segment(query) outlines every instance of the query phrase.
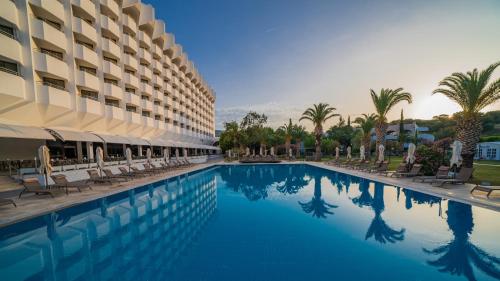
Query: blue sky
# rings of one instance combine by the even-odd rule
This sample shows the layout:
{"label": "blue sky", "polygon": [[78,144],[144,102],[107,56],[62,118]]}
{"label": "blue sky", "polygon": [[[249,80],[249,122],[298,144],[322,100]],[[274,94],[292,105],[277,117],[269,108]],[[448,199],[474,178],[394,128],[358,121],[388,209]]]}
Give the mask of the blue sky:
{"label": "blue sky", "polygon": [[[175,34],[176,41],[181,44],[201,73],[217,92],[216,112],[217,128],[221,128],[224,121],[238,119],[250,109],[269,114],[271,126],[279,126],[289,117],[297,120],[303,110],[312,103],[326,102],[336,107],[341,114],[355,116],[361,113],[373,111],[369,97],[369,89],[404,87],[414,95],[414,103],[396,108],[391,117],[397,118],[402,107],[408,117],[428,118],[441,113],[451,113],[459,109],[442,97],[429,95],[442,77],[457,71],[467,71],[476,67],[481,68],[500,60],[500,1],[494,0],[467,1],[463,0],[380,1],[290,0],[146,0],[156,9],[156,16],[166,22],[167,30]],[[500,109],[497,104],[488,109]]]}

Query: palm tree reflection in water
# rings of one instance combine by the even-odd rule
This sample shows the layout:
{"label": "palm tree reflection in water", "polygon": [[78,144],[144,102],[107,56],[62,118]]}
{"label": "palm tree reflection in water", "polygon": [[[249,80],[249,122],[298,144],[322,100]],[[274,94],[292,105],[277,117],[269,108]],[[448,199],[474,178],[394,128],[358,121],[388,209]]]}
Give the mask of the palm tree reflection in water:
{"label": "palm tree reflection in water", "polygon": [[471,205],[464,204],[458,202],[448,201],[447,220],[448,225],[453,234],[453,240],[446,244],[431,250],[423,248],[423,252],[440,257],[435,260],[428,261],[428,264],[439,268],[439,272],[444,272],[459,276],[464,275],[468,280],[473,281],[477,280],[474,274],[472,265],[488,275],[500,280],[500,259],[489,254],[480,248],[474,245],[469,239],[474,227]]}
{"label": "palm tree reflection in water", "polygon": [[330,204],[326,202],[322,199],[321,184],[321,176],[316,174],[314,176],[314,196],[310,201],[305,203],[299,202],[304,212],[308,213],[312,213],[312,217],[322,218],[326,218],[326,216],[334,213],[329,210],[338,207],[338,206]]}

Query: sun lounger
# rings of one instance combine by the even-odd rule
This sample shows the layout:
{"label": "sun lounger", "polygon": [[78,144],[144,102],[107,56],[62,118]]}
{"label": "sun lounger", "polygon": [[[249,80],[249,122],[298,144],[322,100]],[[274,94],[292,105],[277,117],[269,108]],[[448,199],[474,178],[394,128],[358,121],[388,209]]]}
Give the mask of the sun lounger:
{"label": "sun lounger", "polygon": [[53,192],[54,194],[54,191],[50,189],[41,185],[40,184],[37,178],[27,178],[22,180],[22,185],[23,183],[24,188],[19,195],[20,199],[22,195],[26,193],[35,193],[36,195],[43,194],[47,194],[51,196],[52,197],[54,197]]}
{"label": "sun lounger", "polygon": [[64,174],[58,174],[56,175],[51,175],[51,177],[58,187],[64,188],[66,192],[66,194],[69,194],[69,189],[71,188],[75,188],[80,192],[81,192],[81,188],[87,188],[92,189],[90,185],[88,184],[86,180],[84,181],[73,182],[69,182]]}
{"label": "sun lounger", "polygon": [[387,171],[388,167],[388,163],[389,162],[385,161],[381,163],[379,163],[381,164],[377,167],[368,171],[370,173],[379,173]]}
{"label": "sun lounger", "polygon": [[113,182],[113,180],[105,177],[102,177],[97,170],[93,169],[89,169],[91,170],[87,170],[87,172],[90,178],[90,182],[91,181],[95,183],[105,183],[112,184]]}
{"label": "sun lounger", "polygon": [[135,173],[131,168],[131,171],[129,171],[124,167],[118,167],[118,168],[122,175],[133,178],[139,177],[143,177],[145,175],[142,173]]}
{"label": "sun lounger", "polygon": [[401,163],[400,163],[395,171],[386,171],[378,173],[383,175],[388,176],[390,174],[399,173],[403,173],[408,172],[407,168],[407,164],[403,162]]}
{"label": "sun lounger", "polygon": [[486,196],[489,197],[493,191],[500,191],[500,186],[496,186],[484,185],[479,184],[472,188],[470,192],[471,194],[475,191],[482,191],[487,193]]}
{"label": "sun lounger", "polygon": [[437,179],[451,179],[451,177],[449,175],[450,168],[447,166],[440,166],[437,171],[436,175],[432,176],[418,176],[413,178],[413,181],[417,181],[424,182],[428,181],[431,182]]}
{"label": "sun lounger", "polygon": [[114,180],[123,182],[128,181],[129,177],[126,175],[117,174],[113,174],[111,170],[109,169],[103,169],[103,171],[105,175],[106,178],[111,179],[116,179]]}
{"label": "sun lounger", "polygon": [[414,164],[409,172],[396,172],[392,174],[391,173],[391,177],[412,177],[417,176],[421,174],[421,170],[423,166],[422,164]]}
{"label": "sun lounger", "polygon": [[456,176],[455,178],[445,179],[437,179],[432,182],[433,185],[438,186],[442,186],[447,183],[450,184],[463,184],[467,182],[472,176],[473,170],[473,168],[468,168],[462,167],[459,172]]}
{"label": "sun lounger", "polygon": [[12,205],[11,204],[15,207],[17,207],[17,206],[13,200],[4,198],[0,198],[0,206],[8,205]]}
{"label": "sun lounger", "polygon": [[141,170],[136,167],[131,167],[131,168],[135,175],[136,174],[140,174],[144,176],[145,175],[153,175],[154,173],[153,171],[145,169]]}

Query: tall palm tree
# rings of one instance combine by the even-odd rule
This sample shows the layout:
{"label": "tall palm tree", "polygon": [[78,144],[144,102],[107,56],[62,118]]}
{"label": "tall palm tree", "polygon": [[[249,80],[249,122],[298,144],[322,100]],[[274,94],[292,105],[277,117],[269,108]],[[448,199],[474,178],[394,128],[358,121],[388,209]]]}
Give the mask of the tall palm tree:
{"label": "tall palm tree", "polygon": [[291,118],[290,118],[288,123],[287,123],[280,127],[280,129],[282,129],[284,133],[285,138],[285,142],[286,154],[288,155],[291,143],[293,132],[294,125],[293,124]]}
{"label": "tall palm tree", "polygon": [[326,103],[320,103],[318,104],[314,104],[312,108],[308,108],[302,115],[299,121],[308,120],[312,122],[314,126],[316,156],[315,154],[316,161],[321,161],[321,138],[323,134],[323,124],[328,120],[336,116],[339,116],[339,114],[332,113],[337,109],[331,107]]}
{"label": "tall palm tree", "polygon": [[357,117],[354,121],[355,124],[359,125],[359,128],[362,132],[362,144],[364,145],[365,149],[365,155],[367,158],[370,156],[371,136],[371,131],[375,125],[376,117],[376,115],[372,113],[373,114],[367,115],[369,114],[362,114],[362,117]]}
{"label": "tall palm tree", "polygon": [[479,111],[492,104],[500,99],[500,78],[488,84],[492,74],[497,67],[500,66],[500,62],[497,62],[480,72],[476,68],[466,73],[455,73],[443,79],[439,84],[440,88],[433,91],[433,94],[439,93],[444,95],[459,105],[463,109],[457,121],[457,139],[463,143],[462,154],[464,167],[472,167],[476,146],[479,140],[482,127],[479,116]]}
{"label": "tall palm tree", "polygon": [[294,124],[293,127],[292,134],[292,138],[296,140],[295,141],[297,147],[296,156],[297,158],[300,157],[300,151],[301,143],[303,139],[306,135],[307,134],[304,126],[296,124]]}
{"label": "tall palm tree", "polygon": [[470,205],[452,201],[448,201],[447,220],[449,228],[453,234],[453,239],[445,244],[434,249],[430,250],[423,248],[424,253],[438,256],[437,260],[428,261],[429,264],[438,268],[440,272],[445,272],[459,276],[464,275],[469,281],[473,281],[477,280],[474,274],[474,267],[479,270],[496,279],[500,279],[500,258],[490,254],[484,250],[473,244],[470,238],[474,228],[472,209]]}
{"label": "tall palm tree", "polygon": [[387,115],[392,108],[399,103],[403,101],[412,102],[412,95],[409,93],[404,91],[403,88],[391,89],[386,89],[382,88],[378,94],[372,89],[370,89],[371,97],[376,110],[377,116],[375,124],[376,134],[377,138],[376,143],[376,147],[379,147],[380,144],[385,144],[385,137],[387,126]]}

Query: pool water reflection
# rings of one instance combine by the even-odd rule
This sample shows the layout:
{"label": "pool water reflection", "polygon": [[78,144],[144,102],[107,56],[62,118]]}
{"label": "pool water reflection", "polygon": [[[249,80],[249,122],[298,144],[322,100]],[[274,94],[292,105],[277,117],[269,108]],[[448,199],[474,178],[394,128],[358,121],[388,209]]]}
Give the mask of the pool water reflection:
{"label": "pool water reflection", "polygon": [[428,195],[306,165],[244,165],[238,166],[223,166],[151,185],[18,224],[0,230],[0,274],[2,280],[241,280],[500,280],[500,213]]}

